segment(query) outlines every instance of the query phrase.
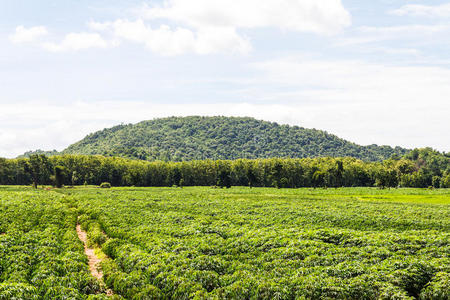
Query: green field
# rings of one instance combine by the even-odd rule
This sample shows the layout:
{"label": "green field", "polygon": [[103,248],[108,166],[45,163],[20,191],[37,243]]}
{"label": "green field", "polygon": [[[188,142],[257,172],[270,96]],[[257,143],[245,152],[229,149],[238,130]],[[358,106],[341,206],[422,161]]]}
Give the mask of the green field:
{"label": "green field", "polygon": [[[0,299],[103,299],[106,288],[113,289],[116,298],[135,299],[352,299],[450,299],[450,190],[398,189],[384,190],[365,188],[323,189],[299,189],[245,188],[217,189],[208,187],[170,188],[73,188],[36,191],[25,187],[0,187]],[[77,219],[88,233],[90,245],[96,245],[106,255],[103,263],[104,285],[91,277],[84,252],[75,230]]]}

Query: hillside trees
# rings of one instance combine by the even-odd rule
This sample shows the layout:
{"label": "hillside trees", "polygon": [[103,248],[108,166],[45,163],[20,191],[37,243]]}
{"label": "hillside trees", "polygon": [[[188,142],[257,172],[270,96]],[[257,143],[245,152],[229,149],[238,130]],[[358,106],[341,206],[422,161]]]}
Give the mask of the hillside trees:
{"label": "hillside trees", "polygon": [[349,156],[368,161],[379,161],[395,156],[401,156],[410,151],[399,147],[379,146],[375,145],[363,146],[355,144],[323,131],[256,120],[252,118],[224,117],[194,117],[174,117],[144,121],[137,124],[121,125],[99,131],[87,136],[82,140],[66,148],[61,154],[77,154],[115,156],[152,161],[186,161],[212,159],[218,160],[257,159],[282,157],[287,158],[325,157],[330,156],[336,157]]}

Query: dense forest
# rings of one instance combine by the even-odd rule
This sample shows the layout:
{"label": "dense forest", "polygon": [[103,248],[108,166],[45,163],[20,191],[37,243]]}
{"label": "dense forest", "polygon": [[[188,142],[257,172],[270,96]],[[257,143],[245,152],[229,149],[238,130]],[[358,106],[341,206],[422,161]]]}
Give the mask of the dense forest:
{"label": "dense forest", "polygon": [[[367,161],[382,161],[396,155],[401,156],[406,154],[408,150],[398,147],[372,145],[368,146],[360,146],[323,131],[256,120],[252,118],[230,117],[171,117],[141,122],[137,124],[121,125],[93,133],[64,150],[61,154],[76,154],[114,156],[152,161],[158,160],[167,161],[185,161],[211,159],[218,160],[253,159],[281,157],[286,158],[329,157],[352,157]],[[49,152],[40,151],[36,153],[28,152],[26,156],[34,154],[57,154],[53,151]]]}
{"label": "dense forest", "polygon": [[382,187],[450,187],[450,154],[437,152],[429,148],[412,150],[402,157],[396,157],[380,162],[367,162],[349,157],[337,158],[329,157],[294,159],[285,158],[223,160],[198,160],[181,162],[147,161],[113,157],[78,155],[62,155],[48,157],[42,154],[20,159],[0,159],[0,184],[5,185],[15,184],[20,185],[54,185],[58,187],[65,185],[98,185],[106,181],[114,186],[216,186],[225,187],[236,186],[292,188],[307,187],[375,186]]}

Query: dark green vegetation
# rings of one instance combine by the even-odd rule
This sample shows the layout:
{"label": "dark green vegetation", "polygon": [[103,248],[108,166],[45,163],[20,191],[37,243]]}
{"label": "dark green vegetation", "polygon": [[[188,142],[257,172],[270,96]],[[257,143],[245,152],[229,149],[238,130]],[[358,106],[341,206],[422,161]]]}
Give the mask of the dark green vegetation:
{"label": "dark green vegetation", "polygon": [[82,140],[68,147],[62,154],[74,154],[116,156],[146,160],[181,161],[211,159],[216,160],[251,159],[276,157],[291,158],[319,157],[328,156],[337,157],[348,156],[371,161],[379,161],[389,158],[394,155],[403,155],[409,151],[398,146],[394,149],[388,146],[360,146],[319,130],[302,128],[297,126],[280,125],[251,118],[221,117],[173,117],[142,122],[132,125],[121,125],[93,133]]}
{"label": "dark green vegetation", "polygon": [[35,184],[58,185],[99,185],[103,182],[108,182],[115,186],[218,186],[287,187],[291,188],[308,187],[376,186],[381,187],[419,187],[450,188],[450,155],[437,152],[428,148],[412,151],[402,158],[395,158],[379,162],[365,162],[352,158],[278,159],[274,158],[270,159],[223,161],[214,161],[210,160],[181,162],[152,162],[97,156],[68,155],[47,157],[43,155],[33,155],[28,159],[0,159],[0,184],[7,185],[15,184],[20,185]]}
{"label": "dark green vegetation", "polygon": [[50,287],[55,298],[73,294],[78,300],[99,289],[87,276],[87,268],[80,241],[76,240],[75,221],[78,214],[82,227],[87,230],[90,244],[99,246],[110,258],[102,262],[106,285],[126,299],[412,299],[449,299],[450,292],[450,191],[409,189],[385,190],[363,188],[329,189],[290,189],[248,188],[215,189],[208,187],[164,188],[81,188],[34,191],[30,188],[0,187],[0,232],[4,233],[0,238],[0,300],[14,294],[30,300],[29,295],[37,295],[34,299],[44,299],[44,287]]}

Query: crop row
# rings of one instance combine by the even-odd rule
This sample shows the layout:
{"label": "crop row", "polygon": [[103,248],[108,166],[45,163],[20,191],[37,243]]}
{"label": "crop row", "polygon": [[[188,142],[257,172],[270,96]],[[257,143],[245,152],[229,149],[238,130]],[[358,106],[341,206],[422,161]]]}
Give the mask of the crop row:
{"label": "crop row", "polygon": [[[110,258],[103,265],[106,285],[127,299],[144,299],[148,297],[172,299],[298,299],[304,298],[377,299],[448,299],[450,278],[450,212],[447,204],[419,204],[382,201],[366,201],[343,195],[319,195],[312,192],[265,189],[236,189],[226,190],[203,188],[161,189],[116,189],[109,191],[87,190],[73,193],[85,222],[98,233],[100,228],[108,238],[96,239]],[[389,198],[389,191],[382,196]]]}
{"label": "crop row", "polygon": [[104,288],[90,275],[87,265],[87,261],[82,243],[78,239],[75,229],[77,217],[77,212],[72,203],[66,200],[64,196],[56,193],[42,192],[13,192],[0,190],[0,299],[98,299]]}

